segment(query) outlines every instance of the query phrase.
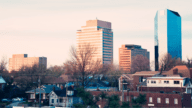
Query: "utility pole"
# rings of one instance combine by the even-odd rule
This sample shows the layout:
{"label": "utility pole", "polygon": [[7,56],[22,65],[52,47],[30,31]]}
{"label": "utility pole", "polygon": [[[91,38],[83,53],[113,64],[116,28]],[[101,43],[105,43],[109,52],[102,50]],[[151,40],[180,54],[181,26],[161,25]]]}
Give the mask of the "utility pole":
{"label": "utility pole", "polygon": [[38,79],[39,85],[39,107],[41,108],[41,90],[40,79],[40,75],[39,77],[39,81]]}
{"label": "utility pole", "polygon": [[123,78],[121,77],[122,82],[121,80],[122,84],[122,103],[124,99],[124,89],[123,82]]}

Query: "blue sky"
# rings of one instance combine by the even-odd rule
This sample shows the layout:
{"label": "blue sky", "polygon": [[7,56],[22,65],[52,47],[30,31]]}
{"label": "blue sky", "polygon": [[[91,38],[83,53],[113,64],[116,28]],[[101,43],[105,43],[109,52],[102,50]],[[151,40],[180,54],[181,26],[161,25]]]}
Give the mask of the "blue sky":
{"label": "blue sky", "polygon": [[0,59],[5,55],[7,59],[11,58],[12,54],[21,54],[26,53],[30,57],[36,57],[43,56],[48,58],[48,66],[53,65],[61,65],[68,59],[70,59],[69,52],[70,46],[76,44],[76,32],[80,27],[85,25],[87,20],[97,19],[111,22],[114,35],[114,63],[118,65],[118,48],[123,44],[137,44],[150,51],[150,60],[152,64],[154,60],[154,18],[157,10],[165,9],[166,8],[179,12],[182,18],[182,50],[183,60],[186,60],[187,57],[192,58],[192,12],[192,0],[135,0],[137,1],[129,0],[0,0]]}

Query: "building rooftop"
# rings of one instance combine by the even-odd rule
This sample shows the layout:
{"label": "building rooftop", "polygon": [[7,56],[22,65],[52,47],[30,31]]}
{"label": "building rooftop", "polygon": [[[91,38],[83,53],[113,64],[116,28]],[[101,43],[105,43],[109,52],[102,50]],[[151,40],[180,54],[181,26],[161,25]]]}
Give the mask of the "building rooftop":
{"label": "building rooftop", "polygon": [[0,84],[6,83],[6,81],[2,78],[4,77],[0,76]]}
{"label": "building rooftop", "polygon": [[26,91],[26,93],[35,93],[33,92],[40,93],[38,92],[45,93],[50,93],[53,89],[54,86],[55,88],[55,90],[60,90],[60,88],[54,85],[43,85],[42,84],[41,89],[37,88],[29,91]]}
{"label": "building rooftop", "polygon": [[161,75],[174,75],[173,70],[178,69],[178,75],[180,75],[182,77],[191,77],[190,72],[190,71],[186,65],[180,65],[173,67],[171,70],[163,72],[162,73]]}
{"label": "building rooftop", "polygon": [[155,75],[161,73],[158,71],[141,71],[139,72],[135,72],[137,73],[133,74],[134,76],[137,75]]}
{"label": "building rooftop", "polygon": [[168,9],[170,11],[177,16],[180,17],[179,13]]}

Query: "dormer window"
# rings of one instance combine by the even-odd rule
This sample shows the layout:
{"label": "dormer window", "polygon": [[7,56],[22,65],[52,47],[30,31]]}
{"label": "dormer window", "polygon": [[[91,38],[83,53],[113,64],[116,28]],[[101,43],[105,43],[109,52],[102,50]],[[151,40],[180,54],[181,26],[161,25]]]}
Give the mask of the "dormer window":
{"label": "dormer window", "polygon": [[67,95],[68,95],[72,96],[74,93],[74,91],[67,91]]}

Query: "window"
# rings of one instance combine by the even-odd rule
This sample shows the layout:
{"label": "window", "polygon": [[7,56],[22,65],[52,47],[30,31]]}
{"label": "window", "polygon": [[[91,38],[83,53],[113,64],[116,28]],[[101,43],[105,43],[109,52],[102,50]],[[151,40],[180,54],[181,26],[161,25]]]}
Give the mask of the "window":
{"label": "window", "polygon": [[153,103],[152,102],[152,97],[149,97],[149,102]]}
{"label": "window", "polygon": [[58,100],[57,98],[57,102],[58,104]]}
{"label": "window", "polygon": [[141,77],[143,76],[139,77],[139,82],[143,82],[143,77]]}
{"label": "window", "polygon": [[52,103],[54,103],[54,99],[52,99]]}
{"label": "window", "polygon": [[63,99],[60,99],[60,103],[64,102],[63,101]]}
{"label": "window", "polygon": [[174,84],[179,84],[181,82],[179,81],[174,81]]}
{"label": "window", "polygon": [[151,81],[151,83],[156,84],[156,81]]}
{"label": "window", "polygon": [[161,103],[161,98],[157,98],[157,103]]}
{"label": "window", "polygon": [[121,102],[122,100],[122,96],[119,96],[120,100]]}
{"label": "window", "polygon": [[166,98],[165,101],[166,104],[169,104],[169,98]]}
{"label": "window", "polygon": [[129,96],[128,97],[127,95],[126,100],[129,101]]}
{"label": "window", "polygon": [[174,104],[178,104],[178,99],[175,98],[174,100]]}
{"label": "window", "polygon": [[165,84],[169,84],[169,81],[164,81]]}
{"label": "window", "polygon": [[30,98],[33,99],[35,98],[35,94],[30,94]]}
{"label": "window", "polygon": [[43,95],[43,99],[46,99],[46,97],[44,93]]}

